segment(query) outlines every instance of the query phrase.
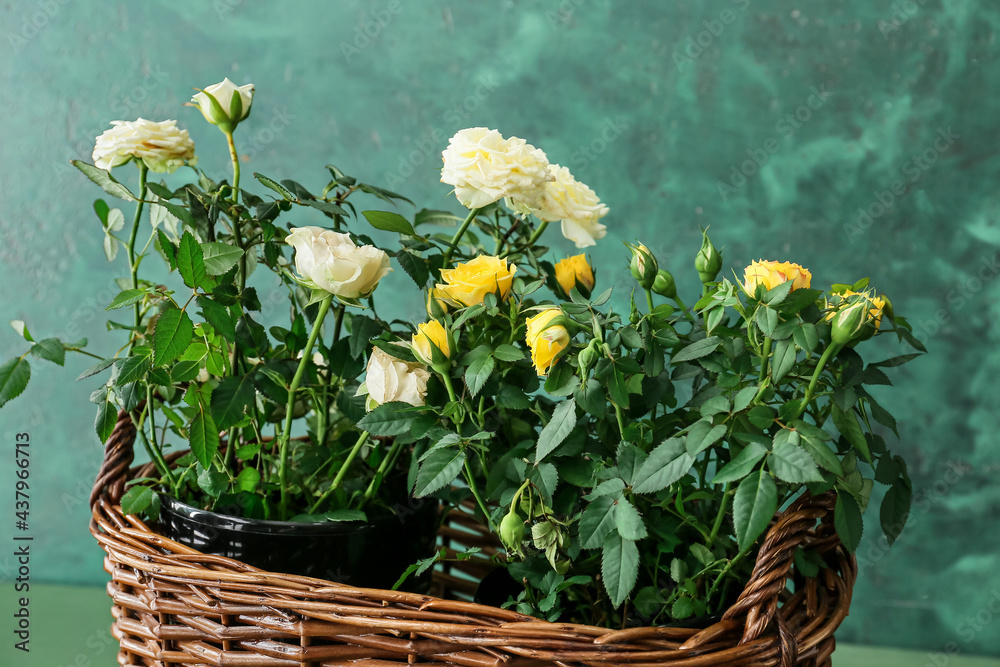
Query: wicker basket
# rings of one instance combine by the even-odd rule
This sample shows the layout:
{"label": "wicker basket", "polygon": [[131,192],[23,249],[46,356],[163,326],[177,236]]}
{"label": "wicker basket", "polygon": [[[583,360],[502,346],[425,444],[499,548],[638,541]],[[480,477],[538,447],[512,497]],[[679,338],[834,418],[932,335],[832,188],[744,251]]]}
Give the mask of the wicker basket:
{"label": "wicker basket", "polygon": [[[506,610],[468,602],[476,581],[488,568],[483,560],[454,564],[455,570],[435,573],[435,597],[387,590],[359,589],[317,579],[262,571],[234,560],[204,554],[160,536],[134,516],[125,516],[118,505],[126,480],[144,473],[131,467],[135,430],[127,415],[121,414],[106,447],[104,462],[91,497],[91,531],[106,552],[105,567],[112,577],[107,589],[113,601],[113,635],[120,641],[119,664],[130,667],[177,667],[196,664],[224,667],[330,667],[342,665],[373,667],[414,664],[469,667],[606,665],[697,667],[722,665],[830,667],[835,643],[833,633],[847,615],[858,566],[837,539],[832,523],[832,498],[805,496],[777,517],[765,536],[749,583],[721,621],[705,629],[646,627],[621,630],[543,621]],[[440,532],[447,545],[493,547],[492,536],[469,515],[455,510]],[[821,552],[828,564],[817,580],[792,573],[794,553],[801,544]],[[794,581],[794,593],[785,585],[790,575]]]}

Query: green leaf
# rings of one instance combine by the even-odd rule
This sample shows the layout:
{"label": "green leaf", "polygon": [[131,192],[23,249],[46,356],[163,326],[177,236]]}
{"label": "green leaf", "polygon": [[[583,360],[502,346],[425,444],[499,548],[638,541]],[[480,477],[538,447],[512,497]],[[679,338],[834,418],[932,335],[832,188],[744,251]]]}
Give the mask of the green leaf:
{"label": "green leaf", "polygon": [[540,462],[563,442],[576,425],[576,402],[572,397],[555,407],[551,420],[544,427],[539,435],[536,448],[536,463]]}
{"label": "green leaf", "polygon": [[201,315],[205,321],[209,323],[217,333],[230,342],[234,342],[236,337],[235,326],[232,315],[228,309],[222,305],[206,296],[198,296],[196,300],[197,304],[201,309]]}
{"label": "green leaf", "polygon": [[740,552],[746,552],[764,531],[777,510],[777,488],[769,473],[758,470],[741,481],[734,498],[733,515]]}
{"label": "green leaf", "polygon": [[422,209],[415,214],[414,221],[414,226],[418,226],[424,224],[430,224],[445,227],[455,227],[464,219],[447,211],[427,209]]}
{"label": "green leaf", "polygon": [[115,380],[115,384],[120,386],[135,382],[143,378],[152,366],[152,360],[147,347],[147,353],[140,354],[124,358],[118,360],[118,374]]}
{"label": "green leaf", "polygon": [[774,331],[779,322],[779,316],[776,310],[762,306],[757,311],[755,318],[756,323],[765,336],[773,336]]}
{"label": "green leaf", "polygon": [[733,400],[733,412],[739,412],[747,408],[756,396],[759,389],[757,386],[750,386],[742,389],[738,392]]}
{"label": "green leaf", "polygon": [[202,406],[191,423],[189,434],[189,442],[192,452],[203,468],[208,468],[213,458],[218,451],[220,443],[219,436],[219,431],[211,415],[206,412]]}
{"label": "green leaf", "polygon": [[98,404],[98,410],[95,419],[95,430],[102,444],[106,443],[112,433],[117,421],[117,409],[110,401],[104,400]]}
{"label": "green leaf", "polygon": [[193,324],[186,312],[176,308],[170,308],[160,314],[155,325],[154,340],[154,364],[159,367],[176,360],[187,348],[193,337]]}
{"label": "green leaf", "polygon": [[286,200],[291,201],[295,201],[296,197],[290,193],[287,189],[275,181],[261,174],[254,172],[253,175],[261,184],[282,196]]}
{"label": "green leaf", "polygon": [[664,441],[652,451],[635,476],[633,482],[633,488],[636,493],[653,493],[669,486],[682,478],[690,470],[695,458],[686,451],[684,439],[678,438],[671,438]]}
{"label": "green leaf", "polygon": [[895,481],[886,493],[880,508],[880,518],[883,531],[890,545],[894,543],[905,526],[910,512],[912,493],[910,486],[901,478]]}
{"label": "green leaf", "polygon": [[366,350],[372,338],[381,332],[381,326],[373,319],[363,315],[355,315],[351,318],[350,325],[351,329],[350,342],[350,352],[352,357],[356,359]]}
{"label": "green leaf", "polygon": [[263,357],[269,347],[267,335],[262,325],[257,322],[248,314],[244,314],[237,322],[235,330],[237,342],[242,346],[247,353],[252,354],[256,356]]}
{"label": "green leaf", "polygon": [[786,280],[786,281],[778,285],[766,292],[762,299],[764,303],[774,306],[781,304],[788,295],[793,285],[793,280]]}
{"label": "green leaf", "polygon": [[773,450],[768,462],[770,468],[778,478],[788,483],[797,484],[822,481],[823,479],[812,457],[799,445],[800,437],[797,432],[789,429],[782,429],[775,435]]}
{"label": "green leaf", "polygon": [[127,201],[134,202],[138,199],[123,185],[119,182],[107,171],[79,160],[72,160],[71,164],[77,168],[93,182],[99,186],[108,194],[115,197]]}
{"label": "green leaf", "polygon": [[775,344],[773,356],[771,362],[770,373],[775,385],[790,372],[794,366],[796,361],[796,347],[792,340],[780,340]]}
{"label": "green leaf", "polygon": [[220,430],[227,430],[241,421],[244,417],[246,410],[253,404],[255,397],[255,371],[252,371],[241,377],[228,377],[221,381],[216,387],[212,394],[211,401],[211,410],[217,426]]}
{"label": "green leaf", "polygon": [[687,435],[685,438],[686,450],[688,454],[694,457],[723,438],[727,430],[726,425],[722,424],[713,426],[711,419],[702,419],[691,426]]}
{"label": "green leaf", "polygon": [[260,480],[260,474],[256,469],[248,467],[242,470],[237,477],[236,484],[241,490],[249,492],[254,492]]}
{"label": "green leaf", "polygon": [[131,486],[122,497],[120,503],[123,512],[127,515],[137,514],[143,512],[151,506],[156,496],[155,492],[148,486]]}
{"label": "green leaf", "polygon": [[195,237],[188,231],[183,234],[177,254],[177,262],[178,268],[185,285],[191,288],[197,288],[205,281],[206,273],[202,251]]}
{"label": "green leaf", "polygon": [[415,497],[423,497],[433,493],[450,484],[457,478],[466,461],[466,454],[464,450],[451,448],[444,448],[436,451],[423,462],[418,472],[414,492]]}
{"label": "green leaf", "polygon": [[197,482],[199,487],[212,498],[218,498],[228,488],[229,476],[225,473],[211,468],[207,468],[198,475]]}
{"label": "green leaf", "polygon": [[210,242],[200,244],[203,257],[204,266],[206,275],[215,276],[224,274],[237,264],[243,255],[243,251],[239,248],[225,243]]}
{"label": "green leaf", "polygon": [[693,360],[707,355],[713,352],[722,342],[722,338],[713,336],[697,341],[683,348],[674,355],[670,362],[675,364]]}
{"label": "green leaf", "polygon": [[375,196],[390,203],[395,203],[391,200],[398,199],[404,201],[413,205],[413,202],[409,199],[402,195],[386,189],[368,184],[364,183],[357,183],[357,189],[361,191]]}
{"label": "green leaf", "polygon": [[800,434],[802,447],[810,454],[817,465],[833,473],[839,477],[843,475],[842,467],[839,459],[826,443],[832,437],[821,429],[813,425],[797,420],[790,425]]}
{"label": "green leaf", "polygon": [[63,367],[65,360],[65,348],[62,342],[56,338],[48,338],[35,343],[30,349],[32,356],[52,362]]}
{"label": "green leaf", "polygon": [[748,412],[748,418],[753,425],[763,430],[769,428],[774,421],[775,417],[775,412],[772,407],[761,405],[757,405]]}
{"label": "green leaf", "polygon": [[493,349],[493,354],[496,359],[509,362],[515,362],[524,358],[524,354],[520,349],[508,344],[502,344]]}
{"label": "green leaf", "polygon": [[853,553],[859,544],[863,533],[863,521],[860,507],[851,493],[841,490],[838,493],[835,509],[834,523],[838,535],[849,552]]}
{"label": "green leaf", "polygon": [[141,289],[128,289],[121,292],[113,298],[111,302],[105,309],[105,311],[110,311],[134,304],[142,300],[146,294],[146,291]]}
{"label": "green leaf", "polygon": [[403,434],[408,432],[413,423],[420,415],[410,404],[399,401],[393,401],[378,406],[358,421],[358,427],[375,436],[394,436]]}
{"label": "green leaf", "polygon": [[607,408],[607,397],[601,384],[595,378],[589,378],[586,383],[578,387],[574,394],[576,400],[580,407],[588,413],[600,419],[605,415]]}
{"label": "green leaf", "polygon": [[634,541],[647,537],[647,530],[641,515],[635,507],[624,498],[619,498],[614,506],[614,519],[619,533],[623,538]]}
{"label": "green leaf", "polygon": [[739,480],[747,476],[767,453],[768,448],[759,443],[751,442],[718,471],[712,481],[713,484],[721,484]]}
{"label": "green leaf", "polygon": [[473,397],[477,395],[492,373],[495,367],[495,362],[490,349],[487,345],[480,345],[463,357],[463,362],[468,364],[465,373],[465,382]]}
{"label": "green leaf", "polygon": [[26,387],[30,378],[30,364],[25,358],[14,358],[0,366],[0,407],[21,394]]}
{"label": "green leaf", "polygon": [[616,530],[615,517],[615,498],[608,496],[600,496],[587,504],[579,519],[579,530],[582,547],[586,549],[595,549],[602,546],[606,537]]}
{"label": "green leaf", "polygon": [[419,288],[424,289],[430,274],[428,262],[424,259],[406,251],[400,251],[396,256],[397,261],[407,274]]}
{"label": "green leaf", "polygon": [[637,579],[639,566],[639,552],[635,542],[624,538],[617,533],[613,533],[605,539],[602,552],[602,575],[604,583],[613,607],[617,608],[623,603],[635,585]]}
{"label": "green leaf", "polygon": [[97,362],[83,371],[76,379],[79,380],[95,375],[114,365],[118,360],[114,358],[109,358]]}
{"label": "green leaf", "polygon": [[797,346],[803,350],[808,354],[814,350],[818,344],[819,340],[817,331],[815,325],[807,322],[803,324],[793,332],[793,340]]}
{"label": "green leaf", "polygon": [[374,228],[386,231],[410,235],[414,235],[415,231],[409,221],[397,213],[384,211],[372,210],[362,212],[363,215]]}
{"label": "green leaf", "polygon": [[832,416],[834,424],[837,429],[867,463],[871,463],[871,453],[866,439],[854,411],[845,411],[834,405],[832,412]]}

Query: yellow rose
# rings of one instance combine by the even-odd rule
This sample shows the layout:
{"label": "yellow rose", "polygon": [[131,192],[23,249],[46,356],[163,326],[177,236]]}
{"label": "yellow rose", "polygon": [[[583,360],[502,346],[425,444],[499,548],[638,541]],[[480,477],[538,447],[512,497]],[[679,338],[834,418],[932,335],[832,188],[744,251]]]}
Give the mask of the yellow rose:
{"label": "yellow rose", "polygon": [[451,357],[450,343],[448,333],[439,320],[432,320],[417,326],[417,332],[413,336],[411,342],[411,348],[417,358],[425,364],[434,365],[435,347],[439,352],[437,357],[446,359]]}
{"label": "yellow rose", "polygon": [[835,315],[851,305],[862,301],[866,301],[868,305],[868,313],[867,322],[874,322],[874,329],[879,330],[883,313],[886,306],[886,300],[882,297],[875,295],[874,292],[855,292],[851,290],[847,290],[844,292],[834,295],[834,297],[840,297],[839,301],[830,302],[828,299],[827,306],[832,309],[826,316],[826,321],[832,321]]}
{"label": "yellow rose", "polygon": [[559,356],[570,345],[570,335],[564,326],[551,323],[563,315],[561,309],[553,307],[544,309],[534,316],[527,319],[526,341],[531,351],[531,358],[537,372],[540,376],[546,375]]}
{"label": "yellow rose", "polygon": [[427,293],[426,303],[425,303],[428,315],[431,317],[440,317],[446,314],[449,309],[449,305],[446,294],[442,289],[434,288],[430,288]]}
{"label": "yellow rose", "polygon": [[554,265],[555,275],[557,281],[567,295],[575,287],[586,296],[595,287],[595,279],[593,270],[584,253],[561,260]]}
{"label": "yellow rose", "polygon": [[458,264],[454,269],[441,269],[441,277],[444,282],[435,286],[446,298],[457,305],[470,306],[482,303],[487,293],[496,293],[501,302],[509,296],[516,267],[512,264],[508,265],[507,260],[492,256],[481,255],[470,261]]}
{"label": "yellow rose", "polygon": [[787,281],[793,281],[792,290],[809,288],[811,284],[811,272],[800,265],[788,262],[781,262],[760,260],[752,262],[744,271],[744,288],[749,295],[754,295],[758,286],[762,284],[767,291]]}

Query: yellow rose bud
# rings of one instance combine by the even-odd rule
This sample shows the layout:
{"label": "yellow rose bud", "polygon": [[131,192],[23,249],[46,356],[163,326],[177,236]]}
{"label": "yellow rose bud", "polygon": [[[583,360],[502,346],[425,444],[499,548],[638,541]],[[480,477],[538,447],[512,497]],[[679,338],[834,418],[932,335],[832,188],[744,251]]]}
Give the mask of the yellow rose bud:
{"label": "yellow rose bud", "polygon": [[627,244],[632,252],[632,257],[630,265],[631,274],[643,289],[651,289],[654,283],[659,270],[657,261],[652,254],[644,244],[635,245]]}
{"label": "yellow rose bud", "polygon": [[547,374],[559,356],[570,345],[570,336],[565,326],[554,322],[563,315],[561,309],[553,307],[544,309],[534,316],[527,319],[526,341],[531,351],[531,358],[539,376],[543,376]]}
{"label": "yellow rose bud", "polygon": [[448,333],[439,320],[433,320],[418,325],[418,332],[412,336],[411,348],[415,356],[426,365],[431,366],[442,363],[451,357],[451,346]]}
{"label": "yellow rose bud", "polygon": [[557,262],[554,266],[556,280],[567,295],[575,286],[581,294],[588,297],[595,284],[594,270],[588,262],[585,253],[569,257]]}
{"label": "yellow rose bud", "polygon": [[430,317],[436,318],[444,316],[449,311],[449,306],[446,295],[443,290],[436,288],[430,288],[427,292],[427,296],[425,305],[427,312]]}
{"label": "yellow rose bud", "polygon": [[811,272],[799,265],[794,263],[759,260],[752,262],[750,266],[746,267],[744,273],[744,289],[751,296],[755,295],[758,286],[763,286],[766,292],[775,287],[788,281],[793,281],[791,290],[809,288],[811,284]]}
{"label": "yellow rose bud", "polygon": [[508,260],[493,256],[481,255],[470,261],[458,264],[454,269],[441,269],[441,277],[444,283],[438,283],[436,287],[448,301],[464,306],[472,306],[482,303],[487,293],[495,293],[501,301],[506,300],[510,292],[516,268],[513,264],[508,265]]}
{"label": "yellow rose bud", "polygon": [[825,319],[833,324],[834,341],[844,344],[854,339],[863,340],[871,337],[879,330],[883,314],[887,308],[887,299],[877,296],[872,292],[856,292],[849,290],[835,295],[827,301],[827,306],[830,310]]}

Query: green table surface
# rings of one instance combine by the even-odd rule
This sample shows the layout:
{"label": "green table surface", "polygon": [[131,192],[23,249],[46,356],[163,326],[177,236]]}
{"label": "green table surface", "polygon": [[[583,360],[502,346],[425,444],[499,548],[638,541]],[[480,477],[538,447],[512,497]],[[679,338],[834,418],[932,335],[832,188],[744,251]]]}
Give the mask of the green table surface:
{"label": "green table surface", "polygon": [[[115,660],[116,645],[108,630],[111,620],[109,601],[102,588],[32,584],[30,595],[31,630],[30,653],[13,650],[11,635],[4,631],[5,640],[0,656],[0,664],[4,667],[112,667],[117,664]],[[861,646],[839,645],[834,656],[834,667],[1000,667],[1000,659],[958,656],[938,659],[925,652]],[[14,593],[8,589],[4,594],[3,617],[9,620],[14,611]]]}

